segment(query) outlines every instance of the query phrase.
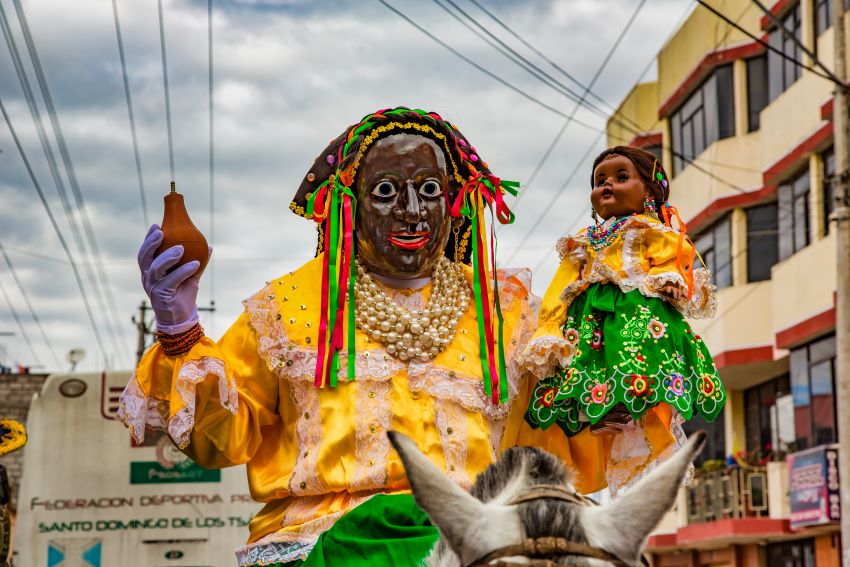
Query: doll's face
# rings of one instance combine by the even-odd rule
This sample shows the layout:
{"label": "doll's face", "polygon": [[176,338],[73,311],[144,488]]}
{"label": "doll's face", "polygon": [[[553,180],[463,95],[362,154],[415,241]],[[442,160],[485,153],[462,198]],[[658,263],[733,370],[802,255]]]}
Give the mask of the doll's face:
{"label": "doll's face", "polygon": [[597,214],[604,219],[614,216],[624,216],[634,213],[640,213],[644,211],[644,200],[647,194],[647,190],[645,184],[632,161],[626,157],[614,154],[599,163],[594,171],[594,186],[591,193],[591,203]]}
{"label": "doll's face", "polygon": [[433,140],[417,135],[402,133],[379,139],[366,153],[357,175],[357,194],[356,233],[358,257],[368,271],[392,278],[409,279],[430,276],[436,262],[442,256],[450,234],[451,222],[447,201],[449,186],[445,155]]}

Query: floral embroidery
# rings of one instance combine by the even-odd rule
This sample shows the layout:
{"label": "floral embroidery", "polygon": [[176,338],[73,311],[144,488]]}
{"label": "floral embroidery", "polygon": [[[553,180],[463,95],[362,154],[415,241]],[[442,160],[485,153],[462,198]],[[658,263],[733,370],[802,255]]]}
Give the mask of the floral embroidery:
{"label": "floral embroidery", "polygon": [[609,398],[608,393],[608,389],[607,384],[601,383],[597,383],[590,388],[590,394],[592,402],[596,404],[602,404],[606,402]]}
{"label": "floral embroidery", "polygon": [[565,331],[564,336],[566,341],[569,346],[574,347],[578,343],[579,339],[579,331],[574,328],[569,328]]}
{"label": "floral embroidery", "polygon": [[467,412],[462,407],[450,400],[436,400],[435,405],[435,423],[439,432],[446,462],[446,475],[466,489],[470,487],[472,483],[466,472],[468,446]]}
{"label": "floral embroidery", "polygon": [[647,394],[649,390],[649,381],[647,376],[643,376],[635,374],[631,375],[631,392],[636,396],[643,396]]}
{"label": "floral embroidery", "polygon": [[673,373],[665,381],[665,387],[671,391],[677,396],[681,396],[685,394],[684,379],[683,374]]}
{"label": "floral embroidery", "polygon": [[655,318],[654,318],[649,321],[647,328],[649,332],[651,337],[656,340],[662,339],[666,334],[667,329],[667,325]]}
{"label": "floral embroidery", "polygon": [[591,339],[591,347],[595,350],[601,349],[604,345],[603,339],[603,335],[600,329],[594,329]]}

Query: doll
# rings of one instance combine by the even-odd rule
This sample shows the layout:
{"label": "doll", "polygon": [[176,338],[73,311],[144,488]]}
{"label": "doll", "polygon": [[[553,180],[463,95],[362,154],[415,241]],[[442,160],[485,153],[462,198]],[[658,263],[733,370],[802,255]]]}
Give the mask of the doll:
{"label": "doll", "polygon": [[603,151],[594,161],[591,180],[591,203],[596,224],[557,242],[561,263],[545,295],[540,314],[540,326],[523,355],[523,363],[538,379],[525,417],[531,426],[545,429],[556,423],[568,436],[574,436],[590,425],[593,434],[638,420],[651,411],[663,412],[678,419],[690,419],[695,412],[711,422],[720,412],[727,397],[707,347],[692,330],[684,317],[704,318],[714,316],[716,301],[708,270],[694,267],[696,252],[675,209],[667,203],[669,183],[663,167],[653,154],[637,148],[618,146]]}

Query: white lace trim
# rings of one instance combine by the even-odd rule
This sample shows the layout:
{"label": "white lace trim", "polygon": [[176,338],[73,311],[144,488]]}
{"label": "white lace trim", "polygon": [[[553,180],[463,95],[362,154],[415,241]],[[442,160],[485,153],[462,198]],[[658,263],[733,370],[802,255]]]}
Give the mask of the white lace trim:
{"label": "white lace trim", "polygon": [[[454,400],[470,411],[476,411],[497,419],[507,415],[511,403],[495,406],[485,394],[479,378],[457,374],[455,371],[437,366],[433,363],[412,362],[405,364],[386,353],[382,347],[358,352],[354,353],[357,381],[388,381],[407,368],[411,389],[425,391],[431,394]],[[281,315],[271,284],[243,302],[258,343],[258,352],[273,373],[293,383],[297,381],[313,383],[318,349],[293,344],[287,335],[284,325],[280,324]],[[513,361],[517,350],[525,346],[537,323],[536,312],[533,308],[530,286],[530,270],[499,270],[500,292],[503,308],[508,309],[517,298],[528,297],[529,301],[524,304],[510,340],[505,344],[506,360]],[[517,391],[517,382],[521,377],[516,364],[508,363],[509,400],[513,400]],[[347,352],[340,352],[339,379],[347,377]],[[415,292],[410,297],[423,295]]]}
{"label": "white lace trim", "polygon": [[137,443],[143,443],[146,426],[166,431],[180,449],[184,449],[189,443],[191,432],[194,426],[196,391],[197,385],[211,375],[216,377],[218,381],[219,399],[220,405],[235,415],[238,407],[238,396],[235,381],[227,375],[223,361],[212,357],[203,357],[196,360],[189,360],[182,365],[176,379],[175,387],[183,404],[166,422],[166,417],[170,411],[168,401],[151,399],[142,391],[135,374],[131,379],[121,396],[117,418],[128,427]]}
{"label": "white lace trim", "polygon": [[320,535],[330,529],[338,519],[373,496],[374,494],[352,496],[345,509],[324,516],[316,517],[317,510],[326,505],[327,500],[325,496],[295,498],[285,514],[280,527],[299,525],[298,531],[280,531],[269,534],[256,542],[237,549],[236,554],[240,567],[255,565],[270,565],[306,558],[314,547]]}
{"label": "white lace trim", "polygon": [[530,341],[519,359],[520,366],[536,378],[541,379],[552,376],[557,366],[565,368],[569,365],[574,351],[562,336],[544,335]]}
{"label": "white lace trim", "polygon": [[506,420],[503,419],[499,420],[488,419],[490,444],[492,453],[492,462],[495,462],[499,457],[501,445],[506,425]]}
{"label": "white lace trim", "polygon": [[308,541],[275,542],[250,544],[236,550],[237,563],[241,567],[247,567],[257,565],[266,566],[306,559],[309,554],[315,546],[318,536],[311,536]]}
{"label": "white lace trim", "polygon": [[388,478],[388,464],[391,446],[386,432],[391,429],[393,416],[391,408],[391,383],[386,381],[377,382],[357,380],[354,385],[356,389],[355,398],[356,411],[355,424],[355,470],[349,483],[353,490],[366,490],[386,487]]}
{"label": "white lace trim", "polygon": [[[716,287],[711,282],[711,276],[709,271],[703,268],[694,270],[694,280],[692,296],[689,300],[686,296],[676,300],[665,296],[666,300],[670,302],[685,316],[691,318],[712,318],[716,313],[717,306]],[[673,272],[646,276],[641,286],[641,293],[648,296],[660,297],[658,290],[671,283],[676,284],[683,289],[687,289],[687,285],[680,274]]]}
{"label": "white lace trim", "polygon": [[684,421],[681,415],[673,409],[673,415],[671,421],[670,430],[674,437],[674,441],[653,460],[649,460],[654,450],[646,434],[645,425],[645,419],[630,422],[624,429],[615,435],[611,445],[609,461],[609,466],[606,471],[609,491],[613,498],[619,497],[622,493],[676,453],[685,443],[687,439],[681,425]]}
{"label": "white lace trim", "polygon": [[466,418],[466,410],[453,401],[438,398],[435,402],[435,423],[439,433],[444,453],[447,476],[465,489],[469,489],[472,484],[466,470],[466,466],[468,451],[468,430]]}
{"label": "white lace trim", "polygon": [[168,401],[148,397],[142,390],[134,373],[121,395],[119,401],[119,408],[115,419],[120,421],[129,429],[132,436],[137,444],[142,444],[144,440],[146,427],[163,431],[167,430],[168,414]]}
{"label": "white lace trim", "polygon": [[290,493],[296,495],[313,495],[326,493],[327,489],[317,473],[317,465],[323,432],[320,411],[319,389],[311,383],[300,381],[294,381],[289,384],[291,398],[299,413],[295,427],[296,437],[298,445],[298,454],[290,480]]}
{"label": "white lace trim", "polygon": [[[585,275],[588,256],[587,248],[589,244],[584,232],[575,237],[566,237],[559,240],[556,247],[562,259],[567,258],[575,265],[581,275],[577,280],[567,285],[562,292],[561,299],[568,307],[575,298],[593,283],[608,282],[616,284],[625,294],[636,289],[644,295],[650,297],[664,297],[657,292],[667,283],[676,283],[686,288],[684,280],[678,272],[672,272],[650,275],[643,269],[641,262],[644,242],[648,231],[666,232],[678,234],[677,230],[662,224],[652,223],[635,216],[624,225],[622,235],[622,256],[623,274],[612,268],[606,261],[605,249],[597,252],[590,267],[589,273]],[[711,276],[707,269],[702,268],[694,270],[694,287],[691,299],[670,300],[673,305],[688,318],[712,318],[716,311],[716,302],[715,287],[710,282]]]}

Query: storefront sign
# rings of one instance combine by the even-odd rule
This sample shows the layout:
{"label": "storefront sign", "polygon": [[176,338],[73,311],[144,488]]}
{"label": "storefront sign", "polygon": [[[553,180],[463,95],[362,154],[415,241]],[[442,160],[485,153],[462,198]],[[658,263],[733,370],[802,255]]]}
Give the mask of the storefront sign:
{"label": "storefront sign", "polygon": [[840,505],[838,463],[838,445],[828,445],[788,455],[791,515],[790,522],[792,528],[826,524],[840,521]]}

